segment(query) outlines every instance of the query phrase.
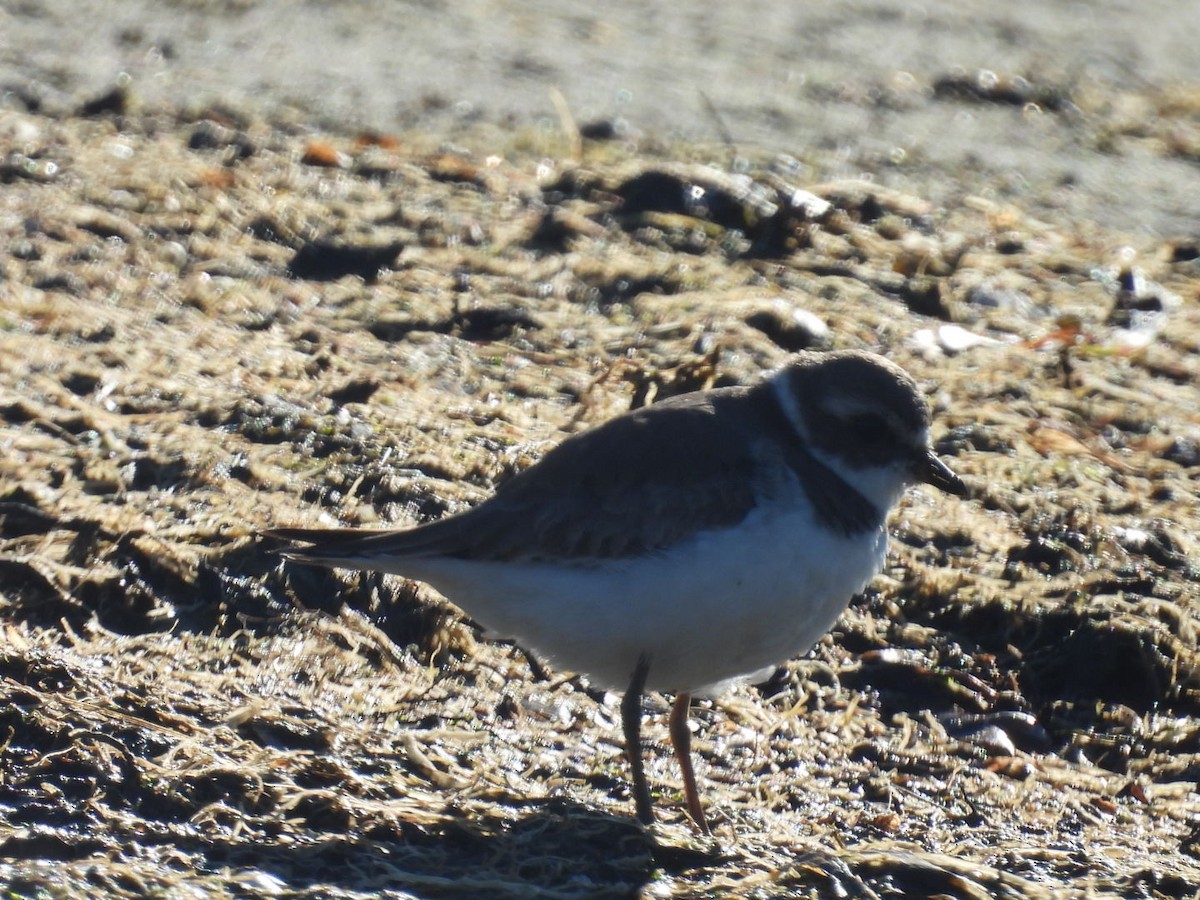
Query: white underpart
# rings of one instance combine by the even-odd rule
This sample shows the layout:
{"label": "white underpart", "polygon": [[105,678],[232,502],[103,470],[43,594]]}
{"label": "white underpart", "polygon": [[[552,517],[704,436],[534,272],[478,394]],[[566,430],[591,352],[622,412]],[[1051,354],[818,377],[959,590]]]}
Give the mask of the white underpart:
{"label": "white underpart", "polygon": [[[488,562],[430,558],[398,561],[393,572],[426,581],[499,637],[510,637],[559,668],[587,675],[597,686],[625,690],[641,655],[649,659],[648,690],[712,693],[807,650],[830,629],[855,593],[861,591],[883,564],[886,547],[885,527],[849,539],[818,525],[800,484],[793,479],[781,495],[755,508],[737,528],[706,531],[656,556],[584,564]],[[885,489],[880,475],[867,494],[873,501],[898,491]]]}

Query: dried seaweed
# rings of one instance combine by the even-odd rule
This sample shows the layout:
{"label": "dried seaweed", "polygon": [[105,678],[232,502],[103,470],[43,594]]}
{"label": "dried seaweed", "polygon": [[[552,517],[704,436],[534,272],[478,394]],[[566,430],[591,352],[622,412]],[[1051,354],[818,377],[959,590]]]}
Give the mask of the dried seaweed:
{"label": "dried seaweed", "polygon": [[[667,161],[595,157],[580,166],[494,153],[488,163],[410,143],[339,144],[307,162],[303,140],[253,124],[227,139],[248,151],[211,159],[209,128],[136,122],[119,135],[106,120],[28,117],[32,156],[57,162],[56,175],[6,184],[0,340],[0,762],[0,877],[15,894],[135,896],[185,891],[242,896],[1105,896],[1191,896],[1200,890],[1194,787],[1200,768],[1200,686],[1197,671],[1197,282],[1193,260],[1172,241],[1144,244],[1132,262],[1113,235],[1042,222],[978,197],[949,210],[861,181],[789,186],[765,166],[736,181]],[[475,641],[475,628],[426,591],[389,579],[287,568],[254,538],[257,528],[291,524],[378,524],[429,519],[472,503],[563,435],[675,390],[750,379],[809,341],[884,351],[930,387],[941,450],[974,487],[969,503],[914,491],[895,516],[888,567],[808,660],[785,663],[771,682],[698,707],[695,746],[713,803],[718,844],[701,843],[684,822],[668,754],[651,754],[650,779],[679,813],[649,836],[633,823],[615,701],[561,672],[547,677],[512,646]],[[390,255],[361,276],[325,269],[312,281],[290,254],[319,240],[357,247],[374,230]],[[676,188],[697,178],[722,205],[621,212],[633,185]],[[1150,342],[1132,345],[1122,299],[1134,272],[1162,296]],[[648,739],[664,739],[666,705],[651,709]],[[761,205],[804,188],[777,219]]]}

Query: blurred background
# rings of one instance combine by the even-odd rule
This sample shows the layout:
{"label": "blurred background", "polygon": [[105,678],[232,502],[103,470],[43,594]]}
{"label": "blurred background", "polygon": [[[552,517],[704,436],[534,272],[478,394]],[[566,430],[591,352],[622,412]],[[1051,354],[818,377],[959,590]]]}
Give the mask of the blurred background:
{"label": "blurred background", "polygon": [[1196,235],[1200,174],[1200,48],[1194,16],[1175,0],[1009,0],[795,2],[694,0],[687,4],[617,0],[605,3],[493,0],[381,2],[312,0],[9,0],[0,4],[0,87],[6,104],[61,112],[109,89],[124,72],[144,104],[197,110],[214,103],[276,119],[328,128],[433,131],[452,136],[485,123],[511,129],[562,128],[552,95],[557,89],[578,126],[618,140],[711,142],[715,150],[730,138],[739,151],[788,154],[815,179],[866,174],[938,202],[952,203],[965,193],[991,194],[1039,210],[1153,236]]}

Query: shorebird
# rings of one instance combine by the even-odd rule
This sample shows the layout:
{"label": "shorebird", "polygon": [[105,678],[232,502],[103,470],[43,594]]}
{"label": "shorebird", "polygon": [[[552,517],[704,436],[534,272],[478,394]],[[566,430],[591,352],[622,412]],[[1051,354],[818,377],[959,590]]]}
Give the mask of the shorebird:
{"label": "shorebird", "polygon": [[604,688],[625,691],[621,709],[637,815],[648,826],[655,818],[643,766],[640,733],[642,695],[647,690],[675,693],[668,729],[680,764],[688,812],[701,831],[709,831],[691,759],[688,717],[692,695],[709,695],[768,672],[774,664],[807,651],[881,568],[886,554],[886,515],[908,486],[921,482],[960,496],[967,487],[932,451],[928,408],[916,383],[898,365],[866,352],[800,353],[757,384],[686,394],[623,415],[566,440],[474,508],[438,521],[401,530],[279,528],[264,533],[290,543],[280,552],[289,559],[309,564],[392,573],[429,584],[497,636],[512,639],[531,652]]}

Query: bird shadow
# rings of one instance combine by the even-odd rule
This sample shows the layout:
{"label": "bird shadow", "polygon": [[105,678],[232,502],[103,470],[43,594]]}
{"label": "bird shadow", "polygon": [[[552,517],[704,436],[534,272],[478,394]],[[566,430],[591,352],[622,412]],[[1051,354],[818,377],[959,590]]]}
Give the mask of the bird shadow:
{"label": "bird shadow", "polygon": [[283,883],[293,890],[328,890],[335,887],[352,894],[399,890],[416,896],[529,897],[543,894],[593,896],[639,896],[646,885],[663,873],[677,874],[718,864],[724,858],[715,852],[662,841],[631,818],[606,813],[572,801],[556,799],[525,802],[534,808],[514,818],[452,816],[427,826],[405,821],[359,833],[350,832],[316,843],[272,842],[249,845],[243,842],[213,843],[204,848],[206,860],[215,870],[241,870],[243,876],[266,883]]}

